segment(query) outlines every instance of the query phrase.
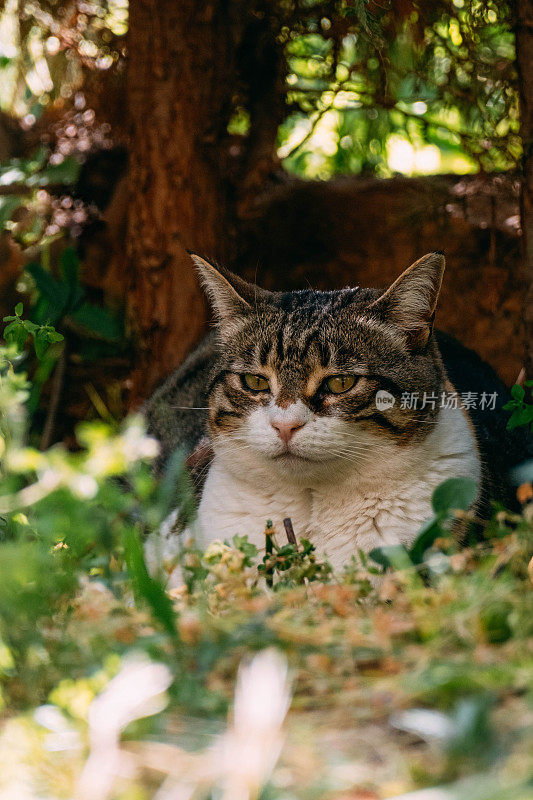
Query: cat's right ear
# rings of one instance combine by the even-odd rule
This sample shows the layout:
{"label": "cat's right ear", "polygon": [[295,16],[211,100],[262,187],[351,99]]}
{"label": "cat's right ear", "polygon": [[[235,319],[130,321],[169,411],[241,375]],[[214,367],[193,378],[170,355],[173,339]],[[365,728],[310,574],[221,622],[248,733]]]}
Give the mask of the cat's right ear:
{"label": "cat's right ear", "polygon": [[252,309],[251,305],[243,296],[243,291],[249,284],[225,269],[217,268],[203,258],[193,253],[189,253],[199,274],[200,280],[212,306],[218,321],[222,325],[229,323],[237,318],[247,315]]}
{"label": "cat's right ear", "polygon": [[425,347],[431,335],[437,302],[445,268],[444,254],[438,250],[421,257],[399,276],[396,281],[368,308],[393,323],[402,331],[410,348],[414,350]]}

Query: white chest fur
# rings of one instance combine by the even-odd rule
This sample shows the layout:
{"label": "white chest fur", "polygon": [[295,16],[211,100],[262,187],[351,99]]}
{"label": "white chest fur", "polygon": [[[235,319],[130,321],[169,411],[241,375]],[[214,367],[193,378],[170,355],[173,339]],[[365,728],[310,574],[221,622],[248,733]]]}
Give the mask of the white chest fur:
{"label": "white chest fur", "polygon": [[216,455],[207,478],[199,510],[196,534],[203,546],[215,539],[230,539],[236,534],[245,535],[260,548],[264,545],[264,530],[267,519],[271,519],[277,531],[283,533],[282,519],[290,516],[297,536],[310,539],[319,553],[327,555],[333,567],[339,569],[360,549],[366,553],[375,547],[397,543],[411,544],[421,525],[431,514],[431,496],[435,487],[449,477],[464,476],[479,481],[481,469],[474,438],[465,414],[460,409],[444,409],[430,434],[416,445],[379,447],[374,458],[365,460],[365,464],[343,465],[342,472],[325,482],[307,486],[266,468],[233,469],[220,457]]}

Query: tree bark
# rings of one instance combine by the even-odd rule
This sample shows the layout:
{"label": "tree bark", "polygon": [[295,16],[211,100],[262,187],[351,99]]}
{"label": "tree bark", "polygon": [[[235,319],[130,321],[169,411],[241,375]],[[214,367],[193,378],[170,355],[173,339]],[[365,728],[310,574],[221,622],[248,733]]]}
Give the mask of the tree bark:
{"label": "tree bark", "polygon": [[[281,60],[267,14],[261,11],[261,2],[250,3],[245,0],[209,0],[203,4],[193,0],[132,0],[130,7],[129,58],[127,78],[130,128],[129,200],[127,250],[124,269],[131,278],[127,299],[128,315],[136,338],[138,366],[133,376],[132,405],[151,391],[184,357],[200,337],[206,326],[206,305],[186,249],[229,263],[237,226],[238,190],[231,181],[242,181],[242,164],[247,160],[247,175],[253,168],[247,153],[253,141],[263,176],[273,165],[277,117],[281,117],[282,109],[273,115],[270,146],[262,136],[259,148],[253,130],[237,149],[226,128],[236,103],[250,96],[260,73],[265,91],[279,80]],[[243,52],[254,53],[258,37],[266,41],[258,56],[244,70]],[[270,150],[270,163],[264,165],[265,155]]]}
{"label": "tree bark", "polygon": [[519,79],[521,111],[521,133],[523,145],[523,175],[522,182],[521,215],[523,242],[524,272],[528,286],[524,304],[524,322],[526,353],[525,366],[528,377],[533,376],[533,0],[517,0],[515,5],[516,13],[516,44]]}
{"label": "tree bark", "polygon": [[131,134],[129,182],[130,198],[127,257],[132,278],[128,300],[128,311],[138,343],[138,366],[133,376],[132,399],[144,396],[158,380],[182,359],[201,334],[206,322],[205,303],[186,249],[207,251],[214,257],[224,256],[224,221],[226,201],[221,185],[218,166],[208,150],[219,139],[227,96],[217,86],[226,56],[217,40],[213,18],[217,12],[217,3],[198,4],[193,0],[136,0],[131,3],[128,78],[128,94]]}

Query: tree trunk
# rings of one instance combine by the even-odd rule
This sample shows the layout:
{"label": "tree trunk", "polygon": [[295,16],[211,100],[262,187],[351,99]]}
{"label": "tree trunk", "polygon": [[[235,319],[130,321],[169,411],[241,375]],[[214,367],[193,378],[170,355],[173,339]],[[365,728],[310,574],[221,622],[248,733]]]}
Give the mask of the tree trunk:
{"label": "tree trunk", "polygon": [[138,365],[133,377],[133,400],[146,394],[157,381],[181,360],[202,333],[206,320],[205,303],[186,249],[206,251],[216,258],[224,255],[224,222],[226,202],[219,175],[219,167],[210,152],[219,141],[227,96],[220,89],[220,66],[227,60],[216,35],[213,19],[218,10],[216,3],[197,4],[195,0],[133,0],[130,9],[128,95],[131,132],[130,169],[130,198],[127,257],[132,278],[128,301],[129,316],[139,343]]}
{"label": "tree trunk", "polygon": [[523,175],[521,209],[525,274],[528,285],[524,306],[524,319],[526,350],[526,372],[530,378],[533,374],[533,0],[516,0],[516,43],[520,90],[521,112],[521,133],[523,145]]}
{"label": "tree trunk", "polygon": [[[127,78],[131,144],[129,178],[128,240],[125,269],[131,280],[127,298],[128,314],[138,346],[138,366],[134,373],[131,403],[143,397],[182,360],[203,333],[206,323],[206,305],[186,249],[229,262],[237,224],[236,213],[240,200],[231,180],[242,180],[242,166],[253,141],[257,160],[264,162],[265,144],[257,148],[257,137],[251,134],[238,148],[226,131],[235,104],[247,99],[259,73],[263,78],[263,90],[279,81],[281,56],[269,27],[268,15],[258,12],[259,2],[216,0],[200,3],[195,0],[132,0],[130,7],[129,58]],[[242,52],[253,52],[258,36],[266,43],[244,74]],[[277,120],[274,113],[270,149],[273,160]],[[253,169],[247,158],[247,174]]]}

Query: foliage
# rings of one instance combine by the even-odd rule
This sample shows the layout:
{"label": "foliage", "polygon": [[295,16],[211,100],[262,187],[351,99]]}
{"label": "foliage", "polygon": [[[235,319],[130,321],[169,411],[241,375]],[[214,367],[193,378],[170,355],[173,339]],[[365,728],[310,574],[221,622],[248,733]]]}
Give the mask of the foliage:
{"label": "foliage", "polygon": [[4,322],[10,323],[4,330],[4,337],[7,344],[12,344],[19,350],[23,349],[29,335],[33,340],[36,356],[41,362],[48,349],[49,344],[62,341],[64,337],[53,328],[50,324],[40,325],[28,320],[23,320],[21,316],[23,312],[23,304],[19,302],[15,308],[15,314],[4,317]]}
{"label": "foliage", "polygon": [[450,536],[450,528],[461,518],[461,512],[466,512],[473,504],[478,493],[478,486],[472,479],[460,478],[449,478],[437,487],[432,495],[433,516],[426,521],[418,533],[417,537],[409,549],[401,545],[375,549],[368,555],[377,563],[386,568],[391,566],[398,568],[413,567],[424,563],[424,557],[438,538]]}
{"label": "foliage", "polygon": [[[533,433],[533,403],[527,397],[525,388],[519,384],[515,384],[511,389],[512,399],[504,406],[504,410],[513,411],[506,427],[510,430],[523,426],[528,427]],[[525,381],[525,385],[529,390],[533,385],[533,380]]]}
{"label": "foliage", "polygon": [[[75,238],[81,231],[81,224],[90,221],[90,214],[79,198],[72,197],[80,166],[79,159],[72,156],[63,157],[41,146],[30,158],[12,159],[0,168],[0,192],[8,192],[7,196],[0,198],[0,229],[8,232],[13,260],[22,264],[16,288],[22,295],[29,318],[23,320],[20,313],[4,318],[11,323],[6,332],[7,341],[15,341],[21,350],[29,334],[33,338],[37,359],[27,365],[33,384],[30,405],[33,413],[41,403],[41,391],[49,380],[50,392],[59,398],[63,393],[67,359],[83,363],[99,360],[105,365],[105,357],[119,356],[125,352],[124,330],[119,308],[115,307],[112,312],[101,305],[101,293],[94,290],[94,283],[82,267]],[[34,435],[42,435],[45,444],[54,438],[57,405],[52,402],[49,411],[35,418]],[[24,357],[31,359],[30,352],[25,352]]]}
{"label": "foliage", "polygon": [[[30,420],[34,423],[34,413],[39,408],[43,386],[50,378],[57,383],[57,393],[62,390],[67,350],[71,357],[89,362],[96,359],[103,359],[109,351],[117,353],[124,348],[124,335],[122,321],[107,309],[87,301],[85,288],[80,281],[80,262],[73,247],[64,247],[60,251],[55,275],[40,262],[31,262],[26,266],[25,280],[33,286],[27,286],[27,296],[30,301],[29,319],[22,319],[23,303],[17,304],[14,315],[5,316],[4,321],[9,323],[3,333],[7,343],[16,346],[32,371],[32,384],[29,402]],[[23,349],[29,337],[33,341],[37,363],[32,364],[29,352]],[[46,425],[52,428],[57,408],[49,407]],[[35,435],[39,433],[40,418],[33,427]],[[100,402],[96,395],[95,402]]]}
{"label": "foliage", "polygon": [[41,323],[47,321],[55,325],[59,323],[73,325],[90,336],[110,341],[117,341],[122,337],[122,330],[120,324],[106,309],[86,302],[84,290],[79,280],[79,259],[74,249],[70,247],[63,250],[60,259],[60,276],[56,279],[38,263],[31,263],[26,268],[33,280],[39,295],[33,311],[35,319]]}
{"label": "foliage", "polygon": [[[312,581],[327,581],[332,571],[330,565],[326,562],[317,561],[315,555],[315,546],[308,540],[302,537],[299,543],[278,544],[274,537],[274,530],[267,527],[265,535],[266,542],[265,553],[261,562],[258,566],[258,575],[264,575],[268,585],[278,591],[283,588],[300,585],[305,582]],[[238,549],[242,549],[241,543]]]}
{"label": "foliage", "polygon": [[0,28],[0,44],[3,50],[0,64],[1,108],[33,122],[37,121],[49,105],[60,106],[83,85],[84,73],[90,70],[107,70],[123,58],[123,40],[127,27],[128,13],[127,0],[98,0],[84,7],[74,2],[49,2],[45,0],[36,0],[21,5],[8,1],[2,4],[3,13]]}
{"label": "foliage", "polygon": [[41,147],[27,158],[10,159],[0,167],[0,184],[8,194],[0,198],[0,233],[5,227],[9,229],[14,239],[23,247],[33,246],[38,244],[46,245],[50,237],[47,232],[50,223],[48,204],[51,198],[49,192],[58,192],[64,187],[65,192],[74,185],[79,171],[79,161],[73,157],[66,157],[59,163],[52,163],[49,153],[45,147]]}
{"label": "foliage", "polygon": [[289,170],[324,179],[336,173],[357,172],[390,175],[394,170],[406,173],[461,172],[507,169],[516,165],[521,151],[518,133],[518,99],[514,64],[513,13],[509,3],[446,1],[434,3],[418,3],[411,7],[392,2],[382,5],[359,2],[353,5],[319,4],[319,13],[313,17],[311,3],[309,15],[287,38],[288,73],[288,104],[295,109],[280,131],[280,152]]}
{"label": "foliage", "polygon": [[[285,54],[286,117],[279,130],[279,154],[287,169],[305,177],[326,179],[336,174],[356,173],[381,175],[444,172],[498,171],[515,168],[520,157],[517,80],[514,62],[514,11],[512,3],[482,2],[478,0],[443,0],[406,4],[396,0],[377,3],[372,0],[309,0],[305,3],[277,2],[257,15],[269,14],[271,34]],[[6,88],[3,93],[18,116],[37,121],[50,107],[78,97],[89,74],[101,71],[104,81],[108,70],[122,75],[128,14],[126,0],[98,0],[87,14],[69,0],[51,3],[42,0],[26,4],[20,23],[19,55],[4,61]],[[229,133],[247,137],[255,114],[237,90],[228,128]],[[6,25],[16,14],[15,8],[5,8]]]}
{"label": "foliage", "polygon": [[[82,574],[121,584],[112,552],[118,547],[124,553],[126,538],[141,525],[136,509],[140,496],[144,502],[144,515],[150,518],[150,526],[158,525],[154,483],[140,461],[157,453],[156,443],[143,435],[141,422],[133,417],[119,433],[102,423],[85,424],[78,429],[79,451],[69,453],[61,444],[45,453],[24,445],[23,404],[29,396],[29,385],[24,374],[16,371],[17,358],[12,346],[2,350],[0,393],[2,474],[0,501],[1,525],[0,636],[12,667],[3,673],[9,682],[13,677],[20,693],[24,685],[32,698],[38,698],[49,680],[62,667],[76,671],[75,662],[84,660],[83,644],[72,638],[58,639],[49,628],[54,615],[69,607]],[[113,477],[128,474],[132,483],[130,493],[126,493]]]}

